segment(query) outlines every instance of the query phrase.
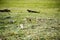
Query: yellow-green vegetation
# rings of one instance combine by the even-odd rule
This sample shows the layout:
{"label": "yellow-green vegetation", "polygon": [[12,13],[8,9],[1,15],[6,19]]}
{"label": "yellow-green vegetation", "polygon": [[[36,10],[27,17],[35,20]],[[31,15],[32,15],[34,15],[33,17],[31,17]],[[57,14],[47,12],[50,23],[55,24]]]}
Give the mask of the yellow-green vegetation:
{"label": "yellow-green vegetation", "polygon": [[[10,12],[0,12],[0,40],[60,40],[60,0],[0,0],[0,10],[3,9],[8,9],[12,11]],[[34,10],[39,12],[41,13],[31,13],[27,12],[27,8],[28,9]]]}

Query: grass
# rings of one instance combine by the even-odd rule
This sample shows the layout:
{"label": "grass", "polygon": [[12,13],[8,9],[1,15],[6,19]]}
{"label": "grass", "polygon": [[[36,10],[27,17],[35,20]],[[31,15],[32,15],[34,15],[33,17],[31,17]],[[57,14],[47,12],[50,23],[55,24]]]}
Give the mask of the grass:
{"label": "grass", "polygon": [[[1,13],[0,11],[0,39],[3,40],[60,40],[59,36],[60,38],[60,17],[59,19],[60,15],[60,4],[59,0],[44,0],[46,1],[42,0],[36,0],[38,1],[34,0],[0,0],[0,9],[4,9],[7,8],[11,10],[10,15],[7,13]],[[28,9],[35,10],[41,12],[39,13],[30,13],[26,11]],[[23,30],[22,28],[21,30],[20,24],[23,24],[24,26]],[[6,16],[10,16],[12,18],[6,19],[5,19]],[[12,23],[10,23],[10,19],[11,20],[15,21]],[[29,21],[30,18],[32,21]]]}

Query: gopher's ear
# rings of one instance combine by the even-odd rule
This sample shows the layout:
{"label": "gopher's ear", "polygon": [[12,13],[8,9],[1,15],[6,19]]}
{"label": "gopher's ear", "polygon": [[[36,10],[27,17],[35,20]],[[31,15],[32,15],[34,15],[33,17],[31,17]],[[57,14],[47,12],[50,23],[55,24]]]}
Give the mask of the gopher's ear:
{"label": "gopher's ear", "polygon": [[30,9],[27,9],[27,11],[30,11]]}
{"label": "gopher's ear", "polygon": [[27,10],[29,10],[28,8]]}

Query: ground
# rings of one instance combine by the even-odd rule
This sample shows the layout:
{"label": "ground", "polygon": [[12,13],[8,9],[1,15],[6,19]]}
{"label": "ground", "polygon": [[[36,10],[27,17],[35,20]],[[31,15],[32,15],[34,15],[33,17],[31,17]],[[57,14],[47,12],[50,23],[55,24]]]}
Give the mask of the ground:
{"label": "ground", "polygon": [[[6,8],[12,11],[7,13],[6,12],[2,13],[4,12],[0,12],[0,40],[60,40],[60,17],[59,19],[60,15],[60,0],[0,0],[0,9],[6,9]],[[27,9],[36,10],[34,11],[38,11],[41,13],[31,13],[27,12]],[[6,17],[10,17],[11,18],[6,18]],[[20,26],[22,23],[22,27]],[[30,20],[31,18],[31,22]]]}

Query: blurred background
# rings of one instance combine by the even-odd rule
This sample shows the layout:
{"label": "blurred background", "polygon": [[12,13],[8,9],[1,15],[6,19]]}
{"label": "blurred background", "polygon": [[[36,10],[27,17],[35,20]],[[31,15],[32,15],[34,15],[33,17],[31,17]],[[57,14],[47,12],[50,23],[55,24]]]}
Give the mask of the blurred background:
{"label": "blurred background", "polygon": [[[2,12],[0,11],[0,40],[60,40],[60,0],[0,0],[0,10],[8,9],[9,10],[11,11],[9,12]],[[33,12],[31,13],[26,10],[29,9],[33,11],[37,11],[41,13],[35,13]]]}

